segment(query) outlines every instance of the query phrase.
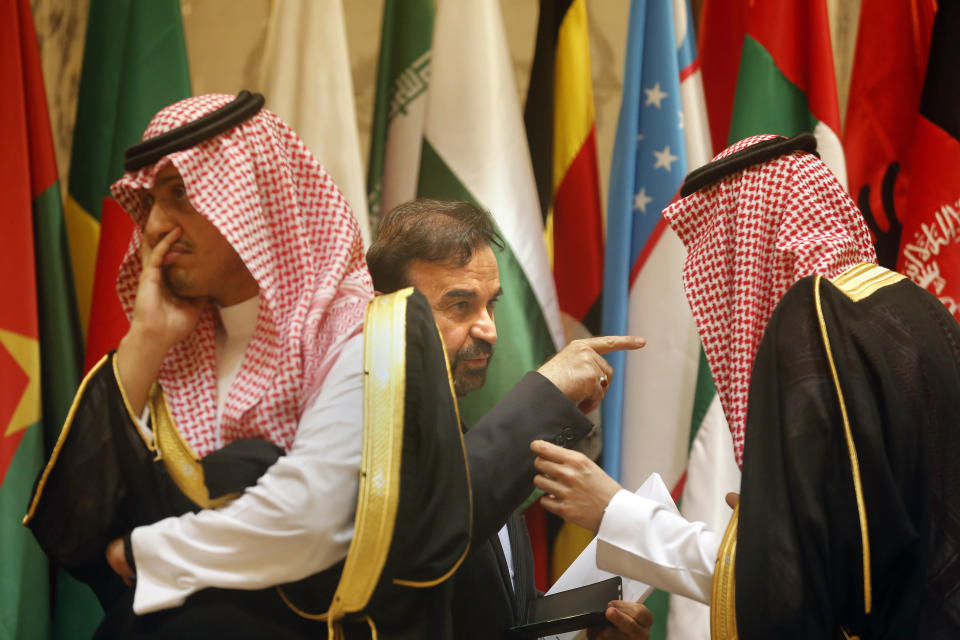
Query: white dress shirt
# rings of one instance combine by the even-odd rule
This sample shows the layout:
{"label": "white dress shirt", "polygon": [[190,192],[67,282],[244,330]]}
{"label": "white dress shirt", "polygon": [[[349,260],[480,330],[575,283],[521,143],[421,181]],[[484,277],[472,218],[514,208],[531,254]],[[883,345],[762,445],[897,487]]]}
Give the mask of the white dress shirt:
{"label": "white dress shirt", "polygon": [[[207,587],[258,589],[300,579],[328,568],[345,557],[352,537],[362,448],[363,346],[362,334],[348,340],[314,400],[303,413],[291,449],[235,501],[223,507],[172,517],[133,530],[131,537],[137,575],[133,609],[138,615],[181,605],[190,594]],[[217,339],[218,373],[218,387],[218,415],[241,362],[244,350],[255,325],[258,303],[246,302],[221,311],[225,334]]]}

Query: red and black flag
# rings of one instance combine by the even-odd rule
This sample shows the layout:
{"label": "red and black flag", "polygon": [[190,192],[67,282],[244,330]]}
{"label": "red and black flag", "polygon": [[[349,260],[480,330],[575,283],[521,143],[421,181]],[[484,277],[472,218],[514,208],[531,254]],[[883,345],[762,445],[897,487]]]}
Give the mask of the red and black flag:
{"label": "red and black flag", "polygon": [[941,0],[934,22],[926,71],[913,138],[912,150],[909,162],[910,180],[905,213],[900,216],[903,229],[897,269],[937,296],[956,317],[960,320],[960,107],[960,0]]}
{"label": "red and black flag", "polygon": [[891,269],[896,267],[901,235],[900,216],[905,214],[909,175],[905,169],[911,149],[929,50],[931,33],[936,7],[936,0],[879,0],[861,11],[843,140],[847,165],[849,191],[856,201],[873,233],[879,264]]}

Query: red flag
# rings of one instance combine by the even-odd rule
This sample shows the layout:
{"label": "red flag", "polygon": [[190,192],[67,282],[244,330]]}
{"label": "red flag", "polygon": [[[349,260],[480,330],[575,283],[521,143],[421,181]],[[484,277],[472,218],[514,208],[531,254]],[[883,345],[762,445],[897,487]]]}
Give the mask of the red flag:
{"label": "red flag", "polygon": [[902,217],[903,229],[898,269],[936,295],[956,317],[960,320],[960,108],[960,26],[960,0],[942,0],[934,22],[919,112],[913,134],[913,145],[909,162],[910,180],[906,212]]}
{"label": "red flag", "polygon": [[714,155],[727,147],[743,41],[747,32],[748,12],[749,7],[746,1],[724,2],[705,0],[701,12],[698,47],[702,78]]}
{"label": "red flag", "polygon": [[899,217],[906,212],[907,172],[902,171],[911,149],[930,43],[931,31],[936,10],[935,0],[884,0],[864,8],[861,14],[843,139],[848,171],[849,187],[874,235],[879,264],[895,269],[900,241]]}

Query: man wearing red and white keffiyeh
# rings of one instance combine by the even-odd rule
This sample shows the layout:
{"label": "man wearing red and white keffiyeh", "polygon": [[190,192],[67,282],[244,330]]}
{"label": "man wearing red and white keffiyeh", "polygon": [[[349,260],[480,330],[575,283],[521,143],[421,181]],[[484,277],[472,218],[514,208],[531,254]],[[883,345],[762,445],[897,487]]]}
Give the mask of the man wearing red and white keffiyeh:
{"label": "man wearing red and white keffiyeh", "polygon": [[[138,224],[118,277],[118,293],[132,323],[116,354],[120,381],[135,414],[141,411],[153,380],[160,383],[179,433],[199,458],[243,437],[268,439],[286,452],[252,488],[228,507],[172,518],[132,531],[132,554],[136,563],[135,611],[142,613],[180,604],[190,593],[209,586],[252,589],[295,580],[330,566],[345,556],[350,539],[361,443],[361,330],[365,306],[372,294],[358,226],[337,186],[290,128],[271,112],[263,110],[230,130],[124,176],[112,186],[113,193]],[[233,96],[209,95],[183,100],[157,113],[144,134],[146,140],[196,119],[230,102]]]}
{"label": "man wearing red and white keffiyeh", "polygon": [[[666,208],[663,214],[688,248],[682,278],[734,440],[737,463],[742,459],[744,425],[751,367],[765,327],[778,301],[796,280],[811,274],[835,275],[850,267],[875,258],[868,231],[855,204],[823,162],[812,153],[796,150],[731,171]],[[709,604],[720,535],[682,517],[667,496],[667,504],[628,492],[577,453],[560,450],[545,442],[535,442],[531,448],[540,455],[539,469],[551,477],[538,476],[536,484],[554,497],[542,498],[546,509],[598,532],[598,566],[647,583],[658,588]],[[756,136],[737,143],[719,154],[707,167],[715,167],[731,155],[775,136]],[[562,467],[576,470],[565,476]]]}
{"label": "man wearing red and white keffiyeh", "polygon": [[[117,279],[118,294],[131,322],[113,360],[113,375],[101,365],[103,383],[119,389],[128,412],[150,450],[163,445],[161,423],[171,417],[181,444],[193,461],[224,460],[229,468],[255,467],[234,502],[216,501],[210,478],[225,464],[203,466],[211,499],[204,509],[139,526],[106,546],[109,566],[135,589],[131,606],[138,615],[181,606],[194,593],[213,587],[254,592],[321,572],[345,558],[352,536],[362,442],[362,329],[364,310],[373,293],[358,226],[339,189],[293,131],[258,101],[245,117],[183,143],[185,134],[233,109],[233,95],[204,95],[183,100],[160,111],[147,126],[142,143],[128,151],[127,173],[111,187],[114,195],[137,224]],[[163,148],[138,166],[130,164],[131,150]],[[294,617],[271,588],[263,592],[276,610]],[[127,621],[101,634],[128,633]],[[230,445],[263,444],[255,453]],[[161,497],[132,495],[120,504]],[[233,609],[239,621],[249,608],[243,605]],[[251,94],[241,94],[236,103],[250,104]],[[156,404],[157,382],[166,407]],[[240,453],[217,458],[226,450]]]}

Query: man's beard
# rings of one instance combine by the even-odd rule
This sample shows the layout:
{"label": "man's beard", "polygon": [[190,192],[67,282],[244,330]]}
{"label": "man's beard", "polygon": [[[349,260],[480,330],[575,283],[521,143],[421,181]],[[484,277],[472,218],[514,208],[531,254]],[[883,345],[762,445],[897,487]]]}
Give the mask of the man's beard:
{"label": "man's beard", "polygon": [[[483,340],[476,340],[456,354],[451,365],[451,371],[453,379],[455,394],[459,399],[468,393],[482,388],[485,382],[486,371],[494,351],[493,345]],[[489,356],[482,366],[476,367],[471,367],[466,364],[467,360],[475,359],[484,356]]]}

